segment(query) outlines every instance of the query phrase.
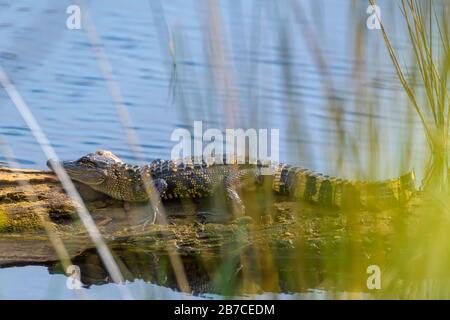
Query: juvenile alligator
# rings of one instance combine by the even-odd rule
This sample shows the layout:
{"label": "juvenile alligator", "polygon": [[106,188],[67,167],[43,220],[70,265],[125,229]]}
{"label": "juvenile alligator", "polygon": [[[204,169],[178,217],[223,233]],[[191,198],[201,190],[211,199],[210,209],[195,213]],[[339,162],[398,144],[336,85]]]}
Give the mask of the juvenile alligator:
{"label": "juvenile alligator", "polygon": [[[233,204],[244,208],[239,196],[239,190],[252,184],[261,184],[266,179],[270,179],[273,191],[277,193],[328,207],[351,207],[382,208],[398,205],[408,200],[415,191],[415,176],[413,171],[396,178],[388,180],[367,182],[363,181],[338,179],[317,173],[303,168],[282,164],[278,164],[271,167],[273,174],[269,176],[262,174],[262,169],[269,167],[259,164],[228,164],[224,156],[224,164],[208,164],[203,160],[199,165],[192,161],[178,161],[156,160],[145,166],[135,166],[127,164],[109,151],[100,150],[95,153],[88,154],[75,161],[64,161],[60,163],[72,179],[87,185],[96,190],[115,198],[129,202],[145,202],[150,199],[143,179],[151,179],[157,191],[162,199],[197,198],[210,196],[222,189]],[[53,160],[48,160],[47,164],[51,169]]]}

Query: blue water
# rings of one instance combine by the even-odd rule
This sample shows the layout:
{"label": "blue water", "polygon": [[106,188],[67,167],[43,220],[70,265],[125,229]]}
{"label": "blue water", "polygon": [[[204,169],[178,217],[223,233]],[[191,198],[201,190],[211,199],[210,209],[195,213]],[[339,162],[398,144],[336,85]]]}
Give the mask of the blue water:
{"label": "blue water", "polygon": [[[25,267],[18,267],[3,269],[0,273],[0,299],[50,299],[54,300],[65,299],[122,299],[121,290],[114,284],[96,285],[92,286],[88,289],[84,288],[78,289],[68,289],[66,285],[67,279],[64,275],[53,275],[49,277],[47,272],[44,267],[30,266]],[[175,299],[224,299],[220,295],[213,294],[193,295],[185,294],[160,286],[152,285],[141,280],[137,280],[125,284],[131,299],[150,299],[154,300]],[[269,292],[248,296],[241,296],[236,298],[243,299],[315,299],[348,298],[351,294],[343,292],[338,292],[333,295],[323,290],[309,290],[308,292],[292,294],[283,293],[275,294]],[[353,297],[368,298],[370,295],[355,293]]]}
{"label": "blue water", "polygon": [[[371,113],[384,133],[380,139],[383,150],[384,176],[398,174],[399,168],[385,165],[397,157],[408,122],[418,124],[416,117],[406,118],[407,102],[396,78],[379,31],[368,31],[365,25],[367,3],[346,0],[332,1],[298,1],[307,19],[299,21],[283,3],[275,1],[219,1],[218,6],[227,64],[211,58],[211,53],[215,50],[210,37],[215,28],[208,19],[206,2],[181,0],[163,1],[91,1],[88,8],[122,96],[146,159],[169,158],[174,142],[169,139],[176,128],[191,128],[194,120],[202,120],[205,128],[228,128],[223,110],[235,109],[233,127],[280,129],[280,160],[299,164],[334,175],[343,168],[336,163],[338,138],[325,83],[330,80],[335,89],[332,99],[342,108],[344,130],[362,152],[368,147],[363,138],[367,135],[367,122]],[[85,30],[67,30],[66,25],[66,9],[71,1],[0,1],[0,63],[33,113],[59,157],[72,159],[97,149],[109,149],[128,162],[136,160],[126,140],[126,135]],[[0,269],[0,297],[47,298],[73,298],[73,294],[62,289],[63,276],[49,275],[43,267]],[[18,163],[25,168],[45,168],[46,158],[4,90],[0,90],[0,134],[12,150]],[[393,39],[396,49],[407,61],[406,40],[399,24],[399,13],[393,1],[379,1],[386,27],[393,31]],[[133,283],[128,286],[138,297],[176,295],[168,289],[141,283]],[[89,297],[117,297],[108,284],[85,290]],[[364,61],[355,60],[355,33],[362,31]],[[344,155],[344,169],[362,166],[363,170],[369,168],[363,156],[358,162],[351,156]],[[325,73],[318,63],[318,54],[310,48],[319,45],[330,73]],[[301,126],[295,136],[289,135],[294,117]],[[226,78],[225,89],[216,83],[214,73],[221,79]],[[370,103],[377,101],[376,113],[369,109]],[[169,42],[174,49],[174,60],[170,53]],[[0,161],[7,160],[0,150]],[[344,170],[341,174],[353,174]]]}

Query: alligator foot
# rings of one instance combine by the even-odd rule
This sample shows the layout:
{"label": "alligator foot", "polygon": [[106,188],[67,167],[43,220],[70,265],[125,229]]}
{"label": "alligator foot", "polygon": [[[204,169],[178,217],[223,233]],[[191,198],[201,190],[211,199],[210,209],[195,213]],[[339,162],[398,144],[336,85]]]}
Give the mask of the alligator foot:
{"label": "alligator foot", "polygon": [[143,228],[143,231],[147,225],[151,222],[151,224],[155,224],[156,222],[157,216],[161,214],[160,213],[157,207],[158,206],[152,206],[152,214],[147,217],[146,219],[142,220],[139,224],[143,223],[142,224]]}
{"label": "alligator foot", "polygon": [[130,202],[124,201],[123,204],[123,208],[126,215],[128,215],[131,210],[132,205],[131,204]]}

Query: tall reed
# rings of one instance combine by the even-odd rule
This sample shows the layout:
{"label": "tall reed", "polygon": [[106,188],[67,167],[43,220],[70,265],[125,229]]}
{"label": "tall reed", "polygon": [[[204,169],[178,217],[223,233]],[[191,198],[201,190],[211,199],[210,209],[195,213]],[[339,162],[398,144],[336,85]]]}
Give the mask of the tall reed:
{"label": "tall reed", "polygon": [[[409,39],[415,62],[414,66],[419,72],[419,77],[407,77],[408,70],[402,65],[386,30],[381,21],[381,28],[386,46],[398,77],[405,91],[423,126],[430,151],[430,160],[424,176],[424,187],[429,188],[448,189],[448,175],[447,175],[449,156],[450,99],[447,87],[450,64],[449,39],[449,26],[447,20],[449,9],[448,3],[442,2],[433,6],[431,1],[427,2],[412,0],[401,0],[401,12],[409,35]],[[370,0],[371,4],[375,6],[375,0]],[[436,11],[437,6],[440,14]]]}

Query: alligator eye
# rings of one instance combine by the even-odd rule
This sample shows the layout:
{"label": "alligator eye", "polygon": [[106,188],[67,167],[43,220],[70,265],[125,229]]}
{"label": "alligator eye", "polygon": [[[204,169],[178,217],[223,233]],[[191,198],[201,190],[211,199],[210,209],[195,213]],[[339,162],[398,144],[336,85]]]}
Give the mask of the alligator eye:
{"label": "alligator eye", "polygon": [[95,166],[95,163],[94,163],[90,160],[87,158],[80,158],[77,162],[86,166],[93,167]]}

